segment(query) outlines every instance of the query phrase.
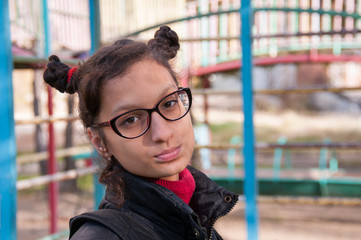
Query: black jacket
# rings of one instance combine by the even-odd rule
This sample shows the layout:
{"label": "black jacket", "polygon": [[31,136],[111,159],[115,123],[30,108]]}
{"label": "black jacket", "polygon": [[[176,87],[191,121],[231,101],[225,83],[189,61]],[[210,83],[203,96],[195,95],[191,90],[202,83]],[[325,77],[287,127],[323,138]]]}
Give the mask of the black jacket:
{"label": "black jacket", "polygon": [[218,185],[201,172],[192,167],[187,166],[195,180],[196,188],[192,197],[190,204],[188,205],[171,191],[166,188],[155,183],[150,182],[127,172],[122,173],[122,178],[125,183],[126,193],[124,203],[121,208],[117,208],[112,202],[113,194],[107,191],[105,198],[100,205],[99,210],[79,215],[70,220],[70,240],[93,240],[97,239],[118,240],[138,240],[149,239],[153,240],[164,239],[168,240],[213,239],[222,239],[213,227],[216,220],[220,217],[228,214],[235,205],[238,199],[238,195],[233,193]]}

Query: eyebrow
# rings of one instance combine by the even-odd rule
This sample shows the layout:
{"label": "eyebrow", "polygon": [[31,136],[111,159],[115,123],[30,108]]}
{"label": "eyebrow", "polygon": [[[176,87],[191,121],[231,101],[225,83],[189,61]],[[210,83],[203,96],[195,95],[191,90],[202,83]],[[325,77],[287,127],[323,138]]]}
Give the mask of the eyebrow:
{"label": "eyebrow", "polygon": [[[134,110],[137,109],[145,109],[147,108],[137,106],[136,103],[132,102],[131,103],[127,103],[123,105],[121,104],[117,107],[111,112],[111,118],[113,118],[122,114],[128,111]],[[170,91],[170,90],[177,91],[178,89],[179,88],[175,85],[172,84],[167,87],[163,89],[159,95],[159,97],[155,102],[154,106],[153,107],[163,98],[168,94],[172,93]]]}

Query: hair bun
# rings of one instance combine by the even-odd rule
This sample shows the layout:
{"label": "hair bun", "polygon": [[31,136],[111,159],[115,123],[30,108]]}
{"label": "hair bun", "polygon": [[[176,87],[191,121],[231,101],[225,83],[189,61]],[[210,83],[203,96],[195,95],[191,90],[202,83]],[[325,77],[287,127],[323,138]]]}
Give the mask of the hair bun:
{"label": "hair bun", "polygon": [[[63,92],[72,93],[70,94],[75,93],[76,89],[72,86],[68,86],[68,73],[71,68],[67,65],[61,62],[58,56],[52,54],[49,58],[49,63],[47,64],[47,68],[44,72],[43,77],[44,81],[54,88],[63,93]],[[75,78],[72,75],[71,79]]]}
{"label": "hair bun", "polygon": [[154,38],[148,42],[148,46],[157,51],[158,51],[168,59],[173,59],[176,55],[178,50],[180,49],[179,40],[177,33],[167,26],[161,26],[155,33]]}

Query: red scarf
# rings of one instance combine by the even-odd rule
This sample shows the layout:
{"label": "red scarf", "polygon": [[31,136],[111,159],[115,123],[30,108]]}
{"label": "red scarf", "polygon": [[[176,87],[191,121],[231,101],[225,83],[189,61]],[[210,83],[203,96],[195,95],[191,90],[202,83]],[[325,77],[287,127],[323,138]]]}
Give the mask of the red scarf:
{"label": "red scarf", "polygon": [[150,179],[150,181],[160,185],[170,190],[176,194],[179,197],[188,205],[195,189],[195,182],[193,177],[189,170],[186,168],[181,172],[179,174],[179,180],[177,181],[171,181],[160,179]]}

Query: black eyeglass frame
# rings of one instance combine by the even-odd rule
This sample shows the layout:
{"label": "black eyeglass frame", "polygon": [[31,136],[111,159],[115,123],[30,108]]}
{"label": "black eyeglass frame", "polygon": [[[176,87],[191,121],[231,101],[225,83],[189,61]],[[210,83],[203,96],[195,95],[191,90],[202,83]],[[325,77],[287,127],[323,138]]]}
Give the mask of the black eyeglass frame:
{"label": "black eyeglass frame", "polygon": [[[157,112],[161,117],[168,121],[176,121],[182,118],[187,115],[190,110],[192,103],[192,96],[190,88],[186,88],[180,87],[178,90],[171,93],[162,98],[156,105],[154,108],[150,109],[134,109],[121,114],[117,116],[106,122],[99,123],[92,126],[94,128],[111,127],[114,132],[121,137],[128,139],[134,139],[140,137],[146,133],[150,127],[151,123],[151,115],[153,112]],[[116,120],[124,115],[134,111],[138,111],[140,110],[147,111],[149,116],[149,122],[147,127],[140,135],[133,137],[127,137],[121,134],[118,130],[116,126]],[[169,119],[164,116],[163,115],[158,108],[161,102],[168,97],[172,95],[183,91],[187,93],[189,105],[187,111],[180,117],[176,119]]]}

